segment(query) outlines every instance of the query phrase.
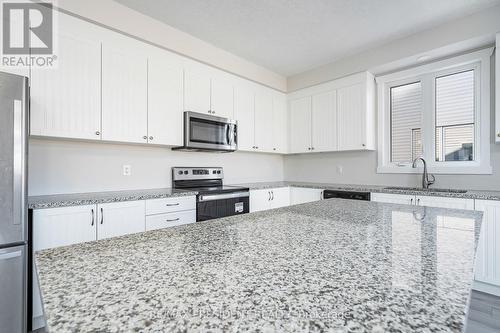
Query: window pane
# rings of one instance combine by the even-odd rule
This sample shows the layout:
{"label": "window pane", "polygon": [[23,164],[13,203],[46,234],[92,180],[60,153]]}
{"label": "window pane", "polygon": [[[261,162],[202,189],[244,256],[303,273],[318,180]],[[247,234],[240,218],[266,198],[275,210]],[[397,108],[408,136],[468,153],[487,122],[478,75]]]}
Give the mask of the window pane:
{"label": "window pane", "polygon": [[436,144],[435,148],[436,154],[436,161],[467,161],[474,160],[474,128],[475,124],[474,87],[474,70],[458,73],[436,78]]}
{"label": "window pane", "polygon": [[417,82],[390,88],[391,106],[391,162],[400,163],[410,162],[415,158],[421,156],[422,152],[421,132],[422,108],[421,83]]}

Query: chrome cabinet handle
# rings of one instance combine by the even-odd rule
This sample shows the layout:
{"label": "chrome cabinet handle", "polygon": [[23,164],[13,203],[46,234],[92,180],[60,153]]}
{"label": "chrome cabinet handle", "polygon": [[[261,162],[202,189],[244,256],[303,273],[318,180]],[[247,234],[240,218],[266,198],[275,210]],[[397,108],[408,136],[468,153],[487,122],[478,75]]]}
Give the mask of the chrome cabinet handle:
{"label": "chrome cabinet handle", "polygon": [[410,204],[413,205],[413,200],[415,199],[411,198],[410,200]]}
{"label": "chrome cabinet handle", "polygon": [[498,134],[497,132],[497,137],[500,137],[500,131]]}
{"label": "chrome cabinet handle", "polygon": [[103,208],[100,208],[101,216],[100,224],[102,225],[103,223]]}
{"label": "chrome cabinet handle", "polygon": [[95,220],[94,213],[94,209],[91,209],[92,220],[91,221],[91,226],[94,226]]}
{"label": "chrome cabinet handle", "polygon": [[417,199],[417,205],[420,205],[420,199],[421,198]]}
{"label": "chrome cabinet handle", "polygon": [[153,140],[154,139],[152,135],[151,137],[150,135],[149,140]]}
{"label": "chrome cabinet handle", "polygon": [[166,205],[167,207],[174,206],[178,206],[179,204],[180,203],[175,203],[171,204],[167,203]]}
{"label": "chrome cabinet handle", "polygon": [[272,192],[268,191],[268,201],[272,200],[271,199],[271,193]]}
{"label": "chrome cabinet handle", "polygon": [[362,147],[365,147],[367,145],[363,144],[362,143]]}
{"label": "chrome cabinet handle", "polygon": [[143,136],[143,139],[147,140],[147,136]]}
{"label": "chrome cabinet handle", "polygon": [[271,201],[272,200],[273,202],[274,198],[274,191],[271,191],[272,197]]}
{"label": "chrome cabinet handle", "polygon": [[101,134],[100,131],[96,131],[95,134],[98,136]]}
{"label": "chrome cabinet handle", "polygon": [[181,218],[177,218],[173,219],[167,219],[166,222],[172,222],[177,221]]}

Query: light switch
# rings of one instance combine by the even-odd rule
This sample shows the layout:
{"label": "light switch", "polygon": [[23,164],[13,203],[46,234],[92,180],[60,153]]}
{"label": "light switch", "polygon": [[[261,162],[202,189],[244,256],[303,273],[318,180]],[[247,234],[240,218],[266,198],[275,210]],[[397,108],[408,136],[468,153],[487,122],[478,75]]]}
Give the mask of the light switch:
{"label": "light switch", "polygon": [[123,175],[126,176],[131,176],[131,165],[123,165]]}

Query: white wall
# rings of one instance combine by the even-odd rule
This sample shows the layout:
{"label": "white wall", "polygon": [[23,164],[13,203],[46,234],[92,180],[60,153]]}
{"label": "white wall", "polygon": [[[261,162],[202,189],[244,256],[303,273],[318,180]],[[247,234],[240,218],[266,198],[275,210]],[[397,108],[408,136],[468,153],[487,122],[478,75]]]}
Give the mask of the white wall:
{"label": "white wall", "polygon": [[361,53],[350,56],[335,62],[324,65],[306,72],[295,75],[288,78],[288,88],[289,92],[349,75],[353,73],[369,70],[376,74],[382,71],[392,70],[392,65],[401,66],[407,66],[415,62],[418,56],[424,54],[434,57],[440,57],[493,43],[496,32],[500,32],[500,5],[480,12],[413,35]]}
{"label": "white wall", "polygon": [[152,18],[135,11],[112,0],[60,0],[55,3],[61,10],[128,34],[191,58],[276,89],[282,91],[286,91],[286,78],[266,68],[255,64],[186,33],[165,24]]}
{"label": "white wall", "polygon": [[[29,147],[29,195],[88,192],[129,189],[139,189],[171,187],[171,166],[219,166],[224,167],[225,177],[225,184],[248,182],[269,181],[283,180],[283,157],[278,155],[237,152],[233,153],[208,153],[176,152],[164,147],[155,147],[135,145],[123,145],[81,142],[53,141],[37,139],[31,139]],[[132,166],[132,176],[122,176],[122,167],[125,163]]]}

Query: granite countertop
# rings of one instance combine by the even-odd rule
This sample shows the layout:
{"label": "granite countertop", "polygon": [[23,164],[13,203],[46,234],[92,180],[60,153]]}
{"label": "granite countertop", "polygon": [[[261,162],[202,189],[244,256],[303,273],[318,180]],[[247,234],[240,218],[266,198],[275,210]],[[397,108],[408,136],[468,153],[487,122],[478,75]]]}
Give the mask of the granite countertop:
{"label": "granite countertop", "polygon": [[283,181],[279,182],[261,182],[237,184],[234,185],[246,186],[254,190],[261,189],[285,187],[300,187],[324,189],[335,190],[356,191],[380,193],[399,194],[433,196],[474,199],[495,200],[500,200],[500,191],[474,190],[468,190],[464,193],[435,191],[435,189],[431,188],[425,191],[419,190],[409,190],[404,187],[399,189],[387,187],[395,187],[388,185],[371,185],[349,184],[340,184],[322,183],[304,182]]}
{"label": "granite countertop", "polygon": [[[151,199],[181,196],[188,195],[197,195],[195,191],[178,190],[170,188],[165,188],[161,189],[147,189],[120,191],[100,192],[35,196],[28,197],[28,208],[33,209],[51,208],[114,202]],[[500,191],[467,191],[466,193],[444,192],[437,192],[432,190],[432,188],[428,191],[418,191],[402,189],[387,189],[387,186],[375,185],[337,184],[300,182],[280,181],[278,182],[263,182],[236,184],[229,184],[231,185],[246,186],[252,190],[261,189],[285,187],[289,186],[311,188],[353,191],[400,194],[437,196],[446,197],[478,199],[493,200],[500,200]]]}
{"label": "granite countertop", "polygon": [[36,266],[49,332],[133,331],[150,332],[262,331],[403,332],[463,332],[473,277],[473,264],[482,216],[480,212],[336,199],[332,199],[249,214],[236,216],[43,251],[36,253]]}
{"label": "granite countertop", "polygon": [[36,196],[32,196],[28,197],[28,208],[33,209],[51,208],[94,204],[127,201],[141,200],[163,198],[195,195],[198,193],[194,191],[179,190],[170,188],[162,188],[161,189],[133,190],[100,192],[79,193]]}

